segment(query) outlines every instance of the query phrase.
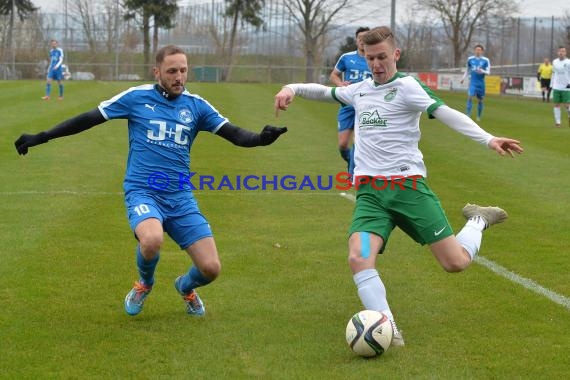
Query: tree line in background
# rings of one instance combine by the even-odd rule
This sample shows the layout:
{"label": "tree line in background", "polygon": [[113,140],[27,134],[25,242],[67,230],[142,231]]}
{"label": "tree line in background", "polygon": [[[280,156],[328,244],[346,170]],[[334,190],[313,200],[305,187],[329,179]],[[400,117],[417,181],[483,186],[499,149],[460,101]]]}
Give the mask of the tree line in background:
{"label": "tree line in background", "polygon": [[[159,45],[175,43],[186,47],[194,58],[208,65],[220,67],[219,80],[232,80],[232,69],[240,64],[304,67],[304,82],[318,81],[322,67],[331,67],[338,56],[346,51],[355,49],[353,34],[365,14],[359,14],[363,4],[357,0],[219,0],[179,7],[176,0],[65,0],[65,10],[56,14],[45,14],[33,4],[33,0],[0,0],[1,65],[14,71],[16,63],[23,64],[45,59],[47,42],[56,35],[70,57],[77,51],[77,59],[109,66],[114,60],[116,72],[133,70],[135,66],[143,66],[143,73],[148,74],[153,64],[152,58]],[[551,56],[558,45],[570,45],[570,10],[562,10],[558,18],[522,19],[516,17],[520,1],[494,0],[415,0],[405,14],[399,16],[395,31],[403,53],[400,67],[414,71],[456,68],[460,67],[476,42],[483,43],[493,65],[515,65],[540,62],[544,56]],[[385,4],[369,5],[367,13],[390,14],[390,1],[384,0]]]}

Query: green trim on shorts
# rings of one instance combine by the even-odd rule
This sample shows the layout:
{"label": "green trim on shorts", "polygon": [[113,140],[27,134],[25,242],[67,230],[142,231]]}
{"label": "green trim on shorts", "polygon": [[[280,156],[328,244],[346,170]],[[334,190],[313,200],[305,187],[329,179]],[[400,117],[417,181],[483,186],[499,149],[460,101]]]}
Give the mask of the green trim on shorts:
{"label": "green trim on shorts", "polygon": [[553,89],[552,96],[552,102],[555,103],[565,103],[570,104],[570,90],[561,90]]}
{"label": "green trim on shorts", "polygon": [[349,236],[356,232],[371,232],[381,237],[385,241],[379,254],[383,252],[393,228],[398,227],[419,244],[432,244],[454,234],[437,195],[431,191],[423,177],[415,176],[404,179],[389,180],[384,177],[366,183],[362,180],[356,192],[356,204],[354,209],[352,222],[349,231]]}

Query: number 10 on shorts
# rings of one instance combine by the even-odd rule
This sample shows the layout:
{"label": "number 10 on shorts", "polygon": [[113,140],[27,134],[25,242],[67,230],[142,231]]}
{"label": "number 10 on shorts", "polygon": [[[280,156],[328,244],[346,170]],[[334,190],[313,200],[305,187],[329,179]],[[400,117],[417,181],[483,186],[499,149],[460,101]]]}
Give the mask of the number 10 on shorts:
{"label": "number 10 on shorts", "polygon": [[138,216],[149,213],[150,211],[149,207],[145,204],[141,204],[137,206],[134,209]]}

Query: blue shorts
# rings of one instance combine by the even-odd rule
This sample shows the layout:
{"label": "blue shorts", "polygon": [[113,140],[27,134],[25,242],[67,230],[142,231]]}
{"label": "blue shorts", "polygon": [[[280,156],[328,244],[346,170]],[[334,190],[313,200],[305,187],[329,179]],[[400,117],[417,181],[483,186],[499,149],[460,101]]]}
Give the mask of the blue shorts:
{"label": "blue shorts", "polygon": [[130,226],[134,233],[138,224],[144,220],[151,218],[155,218],[160,221],[165,232],[183,249],[187,248],[197,241],[204,238],[213,236],[209,223],[199,209],[196,201],[190,193],[186,196],[173,199],[154,194],[140,193],[128,193],[125,198],[125,203]]}
{"label": "blue shorts", "polygon": [[63,71],[61,67],[57,69],[52,69],[48,70],[47,79],[58,80],[58,81],[63,80]]}
{"label": "blue shorts", "polygon": [[468,92],[468,96],[471,97],[475,96],[480,99],[482,99],[485,95],[485,87],[483,86],[469,86]]}
{"label": "blue shorts", "polygon": [[351,106],[343,106],[339,109],[337,118],[338,124],[338,132],[342,132],[346,130],[353,130],[354,128],[355,109]]}

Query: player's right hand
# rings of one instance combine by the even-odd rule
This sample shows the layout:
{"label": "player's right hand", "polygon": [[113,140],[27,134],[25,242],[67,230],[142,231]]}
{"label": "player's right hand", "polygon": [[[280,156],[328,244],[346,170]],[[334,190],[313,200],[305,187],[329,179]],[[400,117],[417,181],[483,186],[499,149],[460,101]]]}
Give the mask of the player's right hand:
{"label": "player's right hand", "polygon": [[283,87],[275,96],[275,101],[274,106],[277,118],[280,110],[285,111],[294,98],[294,92],[291,88]]}
{"label": "player's right hand", "polygon": [[17,151],[20,155],[24,155],[28,153],[28,148],[45,143],[49,141],[49,139],[45,133],[46,132],[42,132],[34,135],[28,134],[22,134],[15,142],[15,146]]}

